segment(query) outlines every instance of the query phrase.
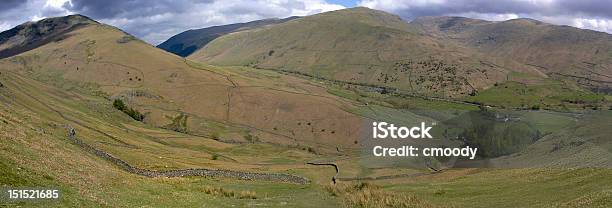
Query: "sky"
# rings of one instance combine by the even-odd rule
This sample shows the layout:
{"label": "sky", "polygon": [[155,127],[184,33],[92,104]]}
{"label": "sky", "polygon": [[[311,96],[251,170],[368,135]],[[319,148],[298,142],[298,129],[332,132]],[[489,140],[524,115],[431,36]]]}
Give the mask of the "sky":
{"label": "sky", "polygon": [[151,44],[156,45],[174,35],[186,30],[233,23],[244,22],[267,18],[282,18],[292,16],[302,16],[358,6],[362,6],[385,11],[395,14],[408,21],[420,16],[461,16],[496,21],[520,18],[531,18],[554,24],[571,26],[605,32],[612,34],[612,0],[103,0],[0,0],[0,32],[28,21],[36,21],[43,18],[73,14],[82,14],[101,22],[115,26],[144,40]]}

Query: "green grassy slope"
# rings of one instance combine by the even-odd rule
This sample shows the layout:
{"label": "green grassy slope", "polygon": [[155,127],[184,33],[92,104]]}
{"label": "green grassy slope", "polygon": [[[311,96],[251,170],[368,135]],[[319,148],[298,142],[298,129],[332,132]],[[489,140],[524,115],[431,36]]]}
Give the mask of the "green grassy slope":
{"label": "green grassy slope", "polygon": [[436,204],[447,205],[458,207],[609,207],[612,203],[612,187],[607,183],[602,183],[611,177],[612,172],[608,169],[580,169],[576,170],[544,169],[480,170],[466,169],[451,171],[438,175],[423,177],[408,183],[398,184],[394,180],[385,186],[390,191],[412,193],[421,198]]}
{"label": "green grassy slope", "polygon": [[[67,125],[77,129],[77,136],[92,145],[105,150],[133,164],[148,168],[163,167],[171,167],[170,164],[194,163],[189,159],[200,156],[196,153],[206,151],[201,149],[195,151],[151,142],[155,138],[146,134],[160,130],[134,121],[109,107],[111,103],[88,90],[70,91],[40,82],[9,71],[2,71],[0,79],[4,86],[0,90],[0,149],[0,173],[0,186],[16,188],[25,187],[59,188],[62,195],[60,201],[10,202],[1,200],[0,205],[46,207],[125,207],[142,206],[165,207],[195,207],[208,206],[223,207],[248,206],[255,203],[270,206],[327,207],[335,206],[336,202],[316,186],[263,182],[252,182],[219,178],[211,179],[198,177],[186,178],[148,178],[127,173],[111,163],[83,150],[67,138]],[[205,187],[218,187],[228,191],[250,191],[255,193],[257,199],[240,199],[207,194]],[[206,144],[208,148],[219,149],[224,147],[206,142],[206,138],[195,138],[190,144]],[[181,133],[166,132],[167,136],[179,138],[184,137]],[[137,149],[122,149],[121,144],[131,144]],[[110,140],[106,135],[115,135],[120,141]],[[127,130],[130,125],[140,126],[138,130]],[[180,152],[187,152],[190,156],[181,156]],[[160,158],[169,156],[171,162]],[[210,160],[209,156],[198,160]],[[312,199],[317,199],[315,204]]]}

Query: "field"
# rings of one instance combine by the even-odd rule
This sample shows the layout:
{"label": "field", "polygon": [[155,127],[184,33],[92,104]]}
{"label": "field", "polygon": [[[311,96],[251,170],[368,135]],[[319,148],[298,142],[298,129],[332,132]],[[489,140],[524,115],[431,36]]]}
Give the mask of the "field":
{"label": "field", "polygon": [[[377,207],[381,204],[402,207],[489,207],[493,206],[548,207],[607,207],[612,205],[612,188],[606,181],[612,178],[611,163],[612,144],[609,139],[611,112],[602,106],[609,97],[572,88],[557,82],[542,82],[526,87],[518,82],[504,82],[463,100],[413,95],[403,91],[387,92],[375,87],[274,70],[265,70],[244,66],[216,66],[178,57],[155,48],[107,25],[90,24],[69,32],[65,37],[19,55],[0,60],[0,183],[2,187],[35,187],[58,188],[62,194],[61,200],[53,202],[43,201],[26,202],[2,201],[0,205],[50,207],[251,207]],[[362,154],[372,122],[381,120],[407,126],[422,122],[436,123],[436,145],[467,135],[492,136],[491,143],[470,137],[465,141],[498,147],[508,142],[519,141],[511,148],[501,148],[489,162],[498,168],[451,168],[445,158],[426,158],[433,166],[408,167],[367,164],[372,159]],[[195,170],[218,170],[223,174],[198,176],[180,174]],[[161,177],[150,177],[133,169],[159,173]],[[308,182],[286,180],[282,177],[306,178]],[[556,106],[563,105],[572,112],[558,112]],[[178,175],[162,174],[179,170]]]}
{"label": "field", "polygon": [[477,94],[466,98],[467,101],[481,103],[484,105],[488,105],[516,109],[530,109],[537,110],[541,109],[565,111],[569,111],[580,108],[585,109],[606,109],[610,107],[610,102],[606,99],[606,95],[592,92],[588,90],[583,89],[569,81],[545,80],[539,80],[538,83],[526,84],[512,81],[496,84],[492,87]]}
{"label": "field", "polygon": [[[1,81],[4,85],[2,118],[3,122],[2,157],[3,184],[29,187],[46,186],[59,187],[64,195],[62,201],[50,204],[58,206],[117,206],[121,205],[148,206],[182,205],[187,206],[209,205],[227,207],[234,206],[265,206],[334,207],[348,202],[341,196],[335,196],[324,189],[330,184],[329,178],[335,174],[331,168],[303,165],[307,160],[336,160],[342,171],[340,178],[385,176],[404,173],[410,170],[375,170],[359,167],[357,158],[337,159],[347,157],[312,153],[307,150],[264,143],[223,143],[210,138],[194,136],[141,123],[112,108],[111,101],[102,96],[94,88],[76,87],[79,83],[67,81],[59,88],[35,80],[22,77],[19,73],[3,72]],[[600,182],[612,176],[608,169],[585,169],[567,170],[551,168],[527,169],[463,169],[449,170],[441,173],[376,180],[363,179],[367,183],[379,184],[385,192],[415,197],[427,206],[467,206],[484,207],[510,202],[523,206],[609,206],[611,187],[602,186]],[[314,181],[310,185],[304,185],[259,181],[246,181],[224,178],[189,177],[183,178],[148,178],[127,173],[110,163],[84,151],[67,139],[66,124],[76,128],[80,138],[117,156],[135,165],[158,170],[193,167],[212,167],[264,171],[285,172],[305,176]],[[411,112],[371,104],[366,110],[355,110],[359,114],[401,122],[411,117],[424,118],[416,114],[406,118]],[[572,123],[559,114],[533,111],[526,118],[538,119],[539,128],[543,131],[556,132]],[[207,187],[216,187],[227,192],[255,192],[255,199],[243,199],[207,193]],[[48,203],[36,202],[29,204],[17,202],[21,205],[48,206]],[[516,203],[515,197],[527,197],[534,199]],[[96,128],[120,140],[116,141],[99,133]],[[339,184],[352,184],[356,182],[340,180]],[[553,190],[571,190],[562,195]],[[69,120],[62,118],[54,109],[62,113]],[[242,73],[243,69],[226,69]],[[62,167],[80,167],[73,169],[66,169]],[[47,93],[31,93],[42,90]],[[215,160],[212,155],[219,155]]]}

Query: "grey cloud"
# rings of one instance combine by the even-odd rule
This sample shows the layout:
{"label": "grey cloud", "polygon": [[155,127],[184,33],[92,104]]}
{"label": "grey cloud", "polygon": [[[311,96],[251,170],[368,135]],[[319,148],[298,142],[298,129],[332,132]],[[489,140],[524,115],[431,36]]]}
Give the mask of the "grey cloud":
{"label": "grey cloud", "polygon": [[25,4],[27,2],[23,0],[3,0],[0,4],[0,12],[3,12],[7,10],[10,10]]}
{"label": "grey cloud", "polygon": [[518,3],[515,1],[502,1],[480,0],[452,0],[454,1],[449,1],[443,4],[425,4],[412,6],[402,13],[401,14],[408,18],[412,18],[422,16],[434,16],[457,13],[475,12],[476,13],[506,13],[529,12],[536,12],[537,10],[531,5],[524,3]]}
{"label": "grey cloud", "polygon": [[[279,13],[285,13],[290,11],[286,7],[282,6],[275,9],[265,9],[271,6],[262,2],[252,1],[248,1],[250,2],[245,2],[237,4],[228,5],[228,6],[223,8],[218,12],[233,14],[255,14],[263,16],[276,15]],[[303,5],[299,6],[303,8]],[[294,4],[290,6],[295,6]]]}
{"label": "grey cloud", "polygon": [[95,19],[118,27],[153,44],[158,44],[173,35],[188,29],[199,28],[222,24],[250,21],[265,18],[292,16],[292,9],[298,9],[305,10],[305,3],[294,0],[275,2],[256,0],[165,0],[156,1],[142,0],[109,0],[105,1],[87,0],[72,0],[70,4],[66,4],[62,7],[75,13],[79,13]]}
{"label": "grey cloud", "polygon": [[120,17],[125,18],[132,18],[153,15],[163,13],[175,13],[187,10],[192,3],[208,3],[212,1],[204,0],[199,1],[191,0],[160,0],[156,1],[144,0],[107,0],[103,1],[95,0],[72,0],[70,4],[65,4],[63,7],[69,10],[89,16],[93,18],[99,18],[103,19]]}
{"label": "grey cloud", "polygon": [[49,0],[0,0],[0,30],[5,30],[29,20],[55,16],[62,16],[72,13],[76,13],[88,16],[100,22],[115,26],[148,42],[154,44],[160,43],[171,36],[186,30],[191,29],[269,18],[282,18],[299,14],[310,14],[342,8],[338,5],[329,4],[324,0],[285,0],[281,1],[273,0],[71,0],[59,5],[48,6]]}
{"label": "grey cloud", "polygon": [[66,12],[59,9],[50,7],[46,5],[46,0],[0,0],[0,30],[7,30],[17,25],[33,19],[37,19],[41,17],[48,16],[57,16],[66,15]]}
{"label": "grey cloud", "polygon": [[585,16],[593,17],[612,18],[612,0],[559,0],[556,5],[557,9],[557,12],[567,15],[569,14],[576,13]]}

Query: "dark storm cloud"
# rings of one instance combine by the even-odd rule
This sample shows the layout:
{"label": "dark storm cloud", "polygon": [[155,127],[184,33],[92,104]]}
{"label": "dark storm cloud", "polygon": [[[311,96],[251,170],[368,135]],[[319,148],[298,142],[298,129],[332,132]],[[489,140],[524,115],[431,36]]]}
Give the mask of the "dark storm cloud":
{"label": "dark storm cloud", "polygon": [[2,0],[0,3],[0,12],[3,12],[7,10],[13,9],[20,6],[25,4],[27,2],[23,0]]}
{"label": "dark storm cloud", "polygon": [[87,0],[71,0],[70,2],[66,2],[62,8],[73,13],[79,13],[111,25],[116,26],[150,43],[157,44],[172,36],[185,30],[232,23],[250,21],[267,18],[281,18],[294,15],[305,15],[342,8],[338,5],[332,5],[322,0],[285,0],[281,1],[273,0],[160,0],[156,1],[146,0],[109,0],[105,1]]}
{"label": "dark storm cloud", "polygon": [[83,14],[95,18],[105,19],[119,17],[130,18],[153,15],[163,13],[174,13],[183,11],[189,8],[190,4],[197,3],[208,3],[212,1],[202,0],[198,1],[194,0],[159,0],[155,1],[145,0],[108,0],[104,1],[94,0],[72,0],[70,4],[66,3],[63,7],[74,12]]}

